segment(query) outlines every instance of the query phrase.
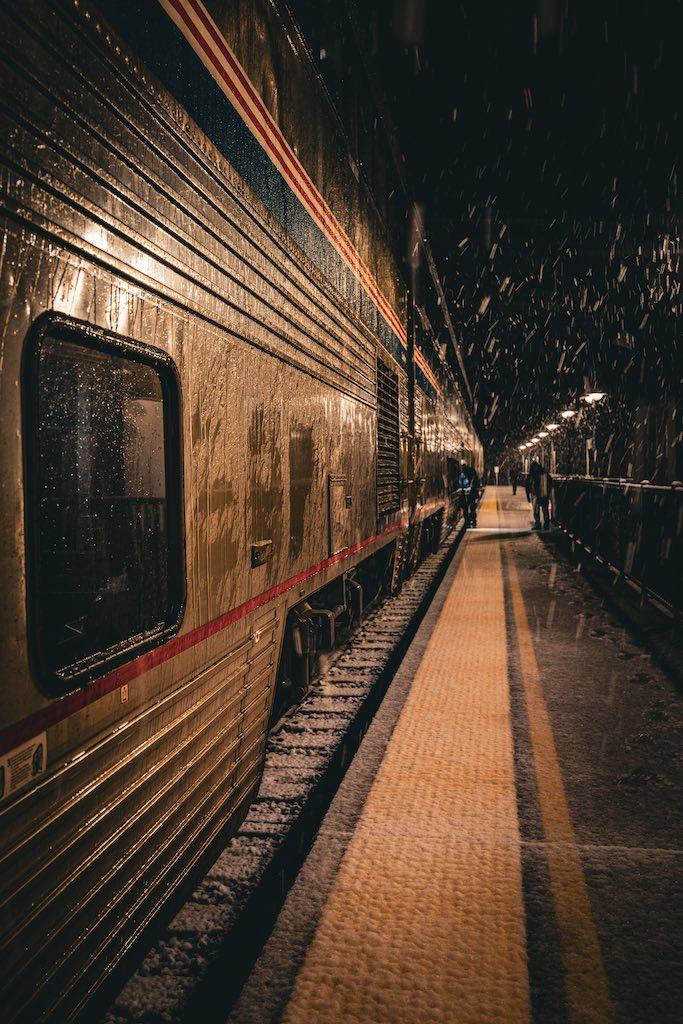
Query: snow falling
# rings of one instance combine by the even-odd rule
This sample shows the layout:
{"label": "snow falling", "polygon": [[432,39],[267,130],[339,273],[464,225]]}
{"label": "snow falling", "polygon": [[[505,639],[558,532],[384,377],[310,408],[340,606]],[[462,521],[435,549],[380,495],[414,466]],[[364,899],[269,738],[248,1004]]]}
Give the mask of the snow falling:
{"label": "snow falling", "polygon": [[[676,158],[680,135],[676,41],[665,12],[610,2],[580,7],[555,0],[520,5],[428,5],[415,0],[392,3],[375,0],[358,31],[365,32],[369,70],[386,94],[385,120],[405,157],[403,170],[420,207],[458,343],[472,387],[477,424],[493,463],[589,390],[606,390],[624,448],[597,468],[605,475],[641,475],[668,482],[680,472],[681,420],[675,399],[680,380],[680,347],[675,326],[680,307],[680,236]],[[440,317],[430,308],[429,323],[438,334]],[[431,306],[426,287],[421,302]],[[324,72],[330,74],[330,46]]]}

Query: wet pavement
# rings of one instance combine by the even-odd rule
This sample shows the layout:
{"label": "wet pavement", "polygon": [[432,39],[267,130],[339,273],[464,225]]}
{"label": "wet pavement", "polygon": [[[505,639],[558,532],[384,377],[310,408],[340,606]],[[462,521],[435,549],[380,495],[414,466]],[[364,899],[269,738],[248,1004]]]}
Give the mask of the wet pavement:
{"label": "wet pavement", "polygon": [[683,702],[675,686],[545,535],[531,532],[525,496],[488,487],[476,531],[469,532],[352,763],[262,953],[228,1019],[234,1024],[281,1021],[447,1022],[678,1022],[683,1004],[682,762]]}
{"label": "wet pavement", "polygon": [[222,1021],[266,940],[289,889],[314,840],[324,815],[389,685],[396,692],[394,674],[425,614],[433,615],[433,599],[464,535],[459,522],[434,553],[427,557],[397,594],[366,609],[362,623],[328,659],[302,702],[287,714],[269,736],[260,788],[240,829],[173,919],[105,1014],[105,1024],[167,1024]]}

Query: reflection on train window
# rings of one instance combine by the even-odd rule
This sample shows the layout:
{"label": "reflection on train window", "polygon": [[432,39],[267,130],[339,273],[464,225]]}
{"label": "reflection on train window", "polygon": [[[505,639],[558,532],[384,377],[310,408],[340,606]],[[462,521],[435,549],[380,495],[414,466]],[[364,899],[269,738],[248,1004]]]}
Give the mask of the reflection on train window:
{"label": "reflection on train window", "polygon": [[182,600],[182,565],[178,453],[176,430],[177,402],[174,377],[169,367],[129,347],[120,349],[109,339],[87,344],[70,329],[46,331],[36,345],[29,384],[33,409],[30,510],[31,530],[30,589],[33,653],[42,669],[64,681],[103,670],[159,640],[178,617]]}

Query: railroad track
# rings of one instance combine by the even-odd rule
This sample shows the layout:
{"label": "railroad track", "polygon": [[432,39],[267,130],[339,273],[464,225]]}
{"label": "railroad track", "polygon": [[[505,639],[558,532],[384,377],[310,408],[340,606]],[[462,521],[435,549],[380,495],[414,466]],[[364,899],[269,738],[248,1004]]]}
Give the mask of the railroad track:
{"label": "railroad track", "polygon": [[223,1022],[271,930],[286,895],[313,842],[320,823],[359,744],[465,532],[460,522],[432,556],[427,557],[399,593],[374,608],[313,684],[304,701],[287,716],[269,739],[261,787],[244,823],[103,1018],[106,1024],[171,1024]]}

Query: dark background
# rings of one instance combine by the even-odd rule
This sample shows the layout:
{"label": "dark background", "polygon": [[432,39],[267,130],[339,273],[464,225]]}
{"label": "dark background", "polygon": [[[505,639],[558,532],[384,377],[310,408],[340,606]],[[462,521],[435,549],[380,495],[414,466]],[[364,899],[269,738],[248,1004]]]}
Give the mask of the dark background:
{"label": "dark background", "polygon": [[[619,415],[632,414],[622,431],[649,436],[654,458],[677,459],[658,449],[680,446],[680,354],[676,316],[680,306],[677,158],[680,147],[680,4],[672,3],[554,0],[446,3],[428,0],[300,0],[290,6],[345,123],[360,164],[390,221],[406,217],[392,202],[391,174],[420,206],[473,392],[475,421],[493,461],[588,389],[608,391]],[[393,154],[394,170],[381,172],[386,147],[384,135]],[[634,453],[625,452],[623,473]]]}

